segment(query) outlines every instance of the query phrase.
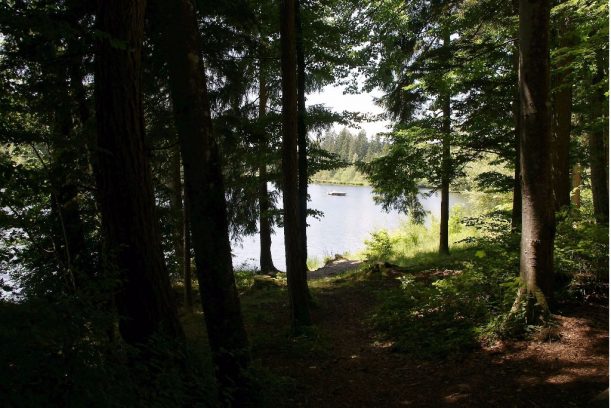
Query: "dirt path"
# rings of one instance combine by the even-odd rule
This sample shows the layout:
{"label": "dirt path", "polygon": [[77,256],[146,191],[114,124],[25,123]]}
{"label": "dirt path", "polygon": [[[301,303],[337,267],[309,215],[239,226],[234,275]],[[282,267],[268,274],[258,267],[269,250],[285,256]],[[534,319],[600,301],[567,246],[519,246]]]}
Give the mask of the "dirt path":
{"label": "dirt path", "polygon": [[[324,341],[324,351],[286,357],[271,354],[263,358],[266,364],[277,372],[295,379],[298,387],[289,406],[315,407],[555,407],[608,406],[608,400],[596,402],[592,400],[608,387],[608,308],[601,306],[566,307],[558,316],[560,340],[555,342],[535,342],[515,341],[499,344],[463,355],[459,360],[430,361],[392,352],[391,344],[376,341],[376,332],[366,321],[377,301],[371,283],[357,282],[346,285],[337,285],[321,289],[317,294],[319,306],[312,314]],[[380,278],[379,285],[393,285],[393,280]],[[334,273],[335,268],[327,268],[321,275]]]}
{"label": "dirt path", "polygon": [[308,279],[319,279],[323,278],[337,275],[348,270],[354,269],[358,267],[363,262],[356,260],[349,260],[342,257],[335,257],[337,258],[329,262],[324,266],[314,271],[308,273]]}

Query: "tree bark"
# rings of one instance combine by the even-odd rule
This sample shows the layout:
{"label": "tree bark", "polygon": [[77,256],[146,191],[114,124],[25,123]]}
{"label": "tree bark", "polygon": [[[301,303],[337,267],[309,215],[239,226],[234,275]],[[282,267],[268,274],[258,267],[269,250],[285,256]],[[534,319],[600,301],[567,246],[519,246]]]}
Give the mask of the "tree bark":
{"label": "tree bark", "polygon": [[190,315],[193,311],[193,302],[192,279],[191,256],[191,235],[189,222],[190,214],[188,202],[185,193],[184,206],[183,205],[184,210],[182,219],[183,223],[182,229],[183,239],[183,248],[182,252],[183,258],[182,265],[183,269],[184,297],[185,309]]}
{"label": "tree bark", "polygon": [[549,0],[520,0],[519,25],[520,53],[520,66],[519,73],[522,120],[521,139],[522,205],[522,223],[520,269],[520,276],[524,285],[519,297],[526,301],[527,319],[528,323],[538,323],[544,321],[549,316],[549,303],[552,299],[553,279],[553,246],[555,229],[553,193],[551,186],[551,140],[549,102],[550,76],[549,61],[549,27],[550,5]]}
{"label": "tree bark", "polygon": [[[570,207],[570,163],[569,158],[571,123],[572,101],[572,86],[570,69],[571,59],[566,57],[558,61],[556,68],[557,71],[552,78],[553,84],[555,91],[553,99],[552,144],[552,171],[555,211]],[[565,47],[570,45],[567,36],[570,28],[567,22],[563,21],[560,25],[559,30],[560,32],[559,47]]]}
{"label": "tree bark", "polygon": [[[516,125],[514,132],[515,138],[514,176],[514,182],[512,200],[512,202],[511,231],[518,231],[521,225],[522,219],[522,194],[520,160],[520,113],[518,108],[516,113],[518,116],[514,118]],[[519,106],[519,99],[516,104]]]}
{"label": "tree bark", "polygon": [[[259,181],[259,225],[260,247],[260,265],[261,273],[274,273],[278,269],[274,266],[271,251],[272,242],[271,237],[272,228],[271,230],[270,210],[271,208],[267,186],[267,164],[263,158],[268,147],[267,135],[264,128],[261,128],[259,147],[261,159],[258,171]],[[268,98],[268,93],[264,70],[263,68],[264,60],[263,55],[260,59],[259,88],[259,97],[258,116],[261,121],[265,117]]]}
{"label": "tree bark", "polygon": [[285,250],[290,309],[293,332],[299,331],[301,327],[311,325],[309,309],[308,289],[304,271],[306,261],[303,255],[303,247],[301,242],[298,191],[298,170],[297,149],[298,127],[297,96],[297,82],[296,73],[297,69],[295,17],[295,0],[281,0],[281,61],[282,83],[282,130],[283,134],[282,153],[283,188]]}
{"label": "tree bark", "polygon": [[[441,198],[440,221],[440,232],[439,255],[449,255],[449,199],[449,192],[451,169],[451,99],[449,91],[447,90],[440,95],[442,106],[443,115],[442,130],[442,155]],[[448,31],[444,38],[444,46],[446,49],[444,56],[447,62],[449,59],[450,35]]]}
{"label": "tree bark", "polygon": [[117,295],[117,307],[120,314],[119,330],[126,342],[136,345],[147,343],[153,335],[160,334],[172,339],[183,337],[170,291],[169,277],[164,261],[154,204],[152,178],[144,142],[144,122],[141,92],[141,51],[143,39],[145,0],[120,1],[116,0],[99,1],[96,19],[97,28],[103,35],[96,40],[95,77],[98,167],[96,179],[100,196],[100,206],[109,259],[116,267],[122,280],[121,289]]}
{"label": "tree bark", "polygon": [[221,164],[217,142],[213,136],[204,65],[200,55],[200,42],[195,5],[192,0],[178,0],[174,2],[156,1],[158,26],[163,36],[162,45],[169,70],[171,96],[173,104],[175,124],[179,135],[185,175],[186,197],[190,214],[190,222],[197,274],[207,331],[217,378],[224,398],[229,393],[235,406],[245,405],[247,400],[246,381],[243,370],[249,365],[250,357],[247,338],[234,278],[228,228],[228,220]]}
{"label": "tree bark", "polygon": [[[512,111],[514,123],[514,144],[515,148],[514,163],[514,174],[513,197],[512,206],[511,231],[517,231],[521,224],[522,212],[521,214],[522,198],[521,176],[520,161],[520,144],[521,122],[521,113],[519,87],[518,81],[516,81],[515,93],[512,105]],[[519,45],[518,40],[514,40],[514,51],[513,58],[514,68],[517,76],[519,69]],[[514,8],[517,15],[519,6],[516,1],[514,1]]]}
{"label": "tree bark", "polygon": [[[300,0],[295,0],[296,51],[297,57],[297,78],[298,140],[298,189],[300,241],[303,257],[303,263],[302,272],[304,276],[303,279],[307,280],[307,212],[308,190],[308,168],[307,145],[306,109],[305,88],[306,77],[305,70],[305,55],[303,41],[303,34],[301,14],[301,5]],[[308,291],[308,297],[310,297],[309,290]]]}

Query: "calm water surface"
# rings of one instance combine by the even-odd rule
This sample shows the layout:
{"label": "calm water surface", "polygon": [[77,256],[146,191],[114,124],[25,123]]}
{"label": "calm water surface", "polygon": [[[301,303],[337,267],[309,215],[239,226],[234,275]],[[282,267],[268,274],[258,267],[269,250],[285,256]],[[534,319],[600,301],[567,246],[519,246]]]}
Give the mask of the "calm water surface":
{"label": "calm water surface", "polygon": [[[393,230],[399,228],[402,222],[407,221],[407,216],[394,211],[387,213],[378,205],[374,204],[371,187],[364,186],[345,186],[318,184],[311,184],[308,189],[311,200],[308,204],[309,207],[323,212],[324,216],[318,220],[309,216],[307,229],[308,247],[308,257],[322,260],[326,256],[332,256],[337,253],[352,252],[358,252],[364,248],[364,241],[369,238],[371,232],[381,229]],[[234,267],[239,268],[252,267],[257,268],[259,264],[259,253],[260,249],[258,235],[243,237],[241,243],[233,242],[232,247],[234,255]],[[281,270],[285,270],[284,238],[282,229],[276,227],[272,239],[272,255],[275,266]],[[437,193],[429,197],[423,197],[421,201],[425,210],[430,212],[435,217],[439,217],[440,198]],[[450,193],[450,207],[459,204],[465,204],[466,200],[458,194]],[[346,192],[346,196],[331,196],[327,194],[332,191]]]}

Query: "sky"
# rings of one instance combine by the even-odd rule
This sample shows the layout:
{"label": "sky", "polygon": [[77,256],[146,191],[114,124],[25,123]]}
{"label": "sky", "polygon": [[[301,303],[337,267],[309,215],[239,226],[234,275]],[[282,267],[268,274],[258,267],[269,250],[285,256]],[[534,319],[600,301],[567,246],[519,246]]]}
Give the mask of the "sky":
{"label": "sky", "polygon": [[[328,85],[319,92],[307,95],[306,100],[307,106],[311,105],[322,104],[334,111],[339,113],[345,110],[350,111],[373,114],[383,113],[383,109],[374,104],[374,98],[380,96],[381,92],[374,91],[369,93],[353,94],[343,94],[344,86]],[[391,122],[385,121],[379,121],[377,122],[362,122],[359,127],[364,129],[369,138],[380,132],[388,132],[387,125]],[[343,126],[338,124],[333,128],[337,131],[342,130]],[[348,128],[352,131],[358,132],[359,128]]]}

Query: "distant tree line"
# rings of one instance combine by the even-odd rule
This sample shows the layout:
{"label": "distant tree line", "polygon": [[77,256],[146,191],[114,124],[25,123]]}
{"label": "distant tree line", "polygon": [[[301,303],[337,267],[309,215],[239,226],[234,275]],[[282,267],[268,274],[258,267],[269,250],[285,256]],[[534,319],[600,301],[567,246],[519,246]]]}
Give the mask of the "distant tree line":
{"label": "distant tree line", "polygon": [[377,134],[369,139],[364,130],[360,130],[356,135],[352,133],[346,128],[337,133],[334,131],[327,131],[320,142],[320,147],[325,150],[338,156],[342,161],[353,164],[358,161],[363,161],[367,162],[383,154],[386,143],[381,135]]}

